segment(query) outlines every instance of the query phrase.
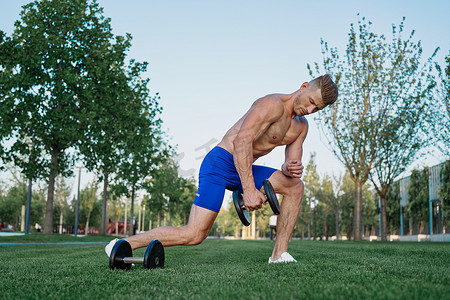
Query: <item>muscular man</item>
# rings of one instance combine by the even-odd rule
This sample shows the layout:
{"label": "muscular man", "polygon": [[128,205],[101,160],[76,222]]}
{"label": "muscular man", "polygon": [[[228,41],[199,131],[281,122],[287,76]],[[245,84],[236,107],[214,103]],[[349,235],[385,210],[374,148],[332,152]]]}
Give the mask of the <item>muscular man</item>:
{"label": "muscular man", "polygon": [[[284,195],[277,222],[277,236],[269,262],[297,262],[288,252],[288,243],[297,220],[303,195],[303,183],[300,179],[303,171],[302,158],[302,147],[308,131],[308,122],[304,116],[318,111],[335,102],[338,95],[337,87],[328,74],[303,83],[300,89],[291,94],[270,94],[255,101],[249,110],[226,134],[220,143],[207,154],[202,163],[199,176],[199,188],[190,213],[188,224],[182,227],[161,227],[127,238],[133,249],[147,246],[152,240],[159,239],[164,246],[187,245],[197,245],[206,238],[222,205],[225,189],[242,191],[246,209],[250,211],[260,209],[266,200],[263,191],[263,181],[268,178],[276,193]],[[256,160],[272,151],[275,147],[285,145],[285,161],[281,167],[281,171],[268,167],[253,165]],[[117,238],[104,248],[109,256]]]}

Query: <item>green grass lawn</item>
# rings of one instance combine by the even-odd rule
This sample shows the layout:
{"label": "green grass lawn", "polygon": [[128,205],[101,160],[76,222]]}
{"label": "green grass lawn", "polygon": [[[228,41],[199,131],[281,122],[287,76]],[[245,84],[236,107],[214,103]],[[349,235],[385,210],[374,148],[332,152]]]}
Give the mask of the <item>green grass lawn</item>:
{"label": "green grass lawn", "polygon": [[[299,262],[295,264],[267,265],[273,245],[272,241],[207,240],[198,246],[166,248],[166,261],[164,269],[149,270],[138,264],[129,271],[109,270],[107,257],[103,245],[69,245],[0,247],[0,299],[34,298],[83,299],[118,299],[122,298],[137,299],[149,298],[172,299],[343,299],[351,298],[366,299],[450,299],[450,243],[391,243],[303,241],[291,241],[289,251]],[[101,241],[110,240],[112,237],[82,237],[30,235],[26,237],[0,237],[0,243],[10,242]],[[144,256],[145,247],[134,252],[134,256]]]}

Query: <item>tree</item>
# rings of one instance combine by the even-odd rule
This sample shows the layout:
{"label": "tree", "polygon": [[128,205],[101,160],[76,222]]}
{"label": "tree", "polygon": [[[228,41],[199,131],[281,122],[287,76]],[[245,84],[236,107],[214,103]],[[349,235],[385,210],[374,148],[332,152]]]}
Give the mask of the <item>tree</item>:
{"label": "tree", "polygon": [[426,220],[429,213],[429,206],[428,202],[429,196],[429,183],[428,185],[429,172],[428,167],[424,167],[422,171],[415,169],[411,172],[410,180],[409,193],[409,202],[407,210],[410,215],[412,223],[413,230],[413,234],[421,233],[421,228]]}
{"label": "tree", "polygon": [[[318,201],[323,205],[325,215],[324,220],[324,232],[327,240],[328,238],[328,227],[327,216],[329,211],[332,211],[337,218],[338,214],[337,203],[337,198],[333,189],[333,183],[330,176],[326,173],[321,182],[321,187],[316,196]],[[338,220],[336,217],[336,224],[338,224]],[[338,226],[335,227],[338,228]]]}
{"label": "tree", "polygon": [[[57,1],[35,1],[22,7],[21,19],[15,23],[15,30],[11,38],[7,38],[2,32],[0,44],[3,54],[0,63],[4,71],[1,77],[1,134],[2,141],[10,137],[15,141],[10,149],[0,148],[4,159],[12,159],[23,169],[28,178],[48,178],[48,191],[44,229],[44,233],[52,233],[53,206],[55,179],[58,174],[68,175],[75,159],[75,152],[67,150],[75,147],[78,141],[87,138],[88,131],[83,126],[86,119],[94,112],[89,111],[95,95],[93,87],[104,83],[98,79],[105,67],[102,61],[110,62],[109,55],[111,48],[111,33],[110,20],[101,15],[103,11],[95,1],[81,0],[61,0]],[[30,155],[25,139],[27,136],[34,145]],[[21,156],[30,156],[28,165],[21,163]]]}
{"label": "tree", "polygon": [[[340,94],[339,98],[330,109],[325,109],[316,118],[331,145],[333,153],[346,167],[355,185],[354,237],[356,241],[362,239],[362,187],[370,177],[382,200],[382,210],[383,220],[386,220],[385,209],[385,197],[393,181],[407,166],[421,148],[422,134],[420,129],[423,124],[422,119],[427,110],[427,100],[431,95],[434,84],[433,77],[426,71],[431,71],[431,58],[423,67],[420,62],[422,52],[421,43],[412,41],[414,30],[406,41],[402,37],[404,18],[398,28],[394,24],[392,43],[387,43],[385,35],[379,35],[371,31],[371,22],[363,19],[358,21],[358,26],[351,24],[345,59],[341,59],[336,48],[329,48],[327,43],[322,40],[323,66],[327,72],[335,75]],[[319,65],[315,63],[315,72],[320,73]],[[312,77],[313,69],[308,65]]]}
{"label": "tree", "polygon": [[[124,204],[121,198],[121,194],[120,192],[116,193],[115,191],[115,187],[113,184],[111,187],[111,191],[108,195],[110,204],[108,207],[108,211],[109,210],[108,214],[112,219],[115,223],[115,228],[114,230],[116,235],[120,234],[119,233],[119,228],[118,224],[124,210]],[[102,205],[103,207],[103,202]]]}
{"label": "tree", "polygon": [[378,203],[379,205],[377,194],[374,190],[370,185],[366,183],[362,189],[362,216],[363,214],[362,223],[363,228],[366,235],[370,235],[375,229],[375,227],[378,227],[379,221],[379,216]]}
{"label": "tree", "polygon": [[443,154],[450,158],[450,50],[449,53],[446,57],[446,61],[447,65],[445,68],[444,72],[442,72],[442,68],[437,63],[435,64],[439,79],[438,90],[436,97],[437,103],[433,106],[434,110],[433,117],[431,120],[434,126],[434,132],[437,140],[436,144]]}
{"label": "tree", "polygon": [[387,230],[390,234],[394,234],[394,233],[400,226],[400,186],[399,181],[394,182],[390,191],[386,196],[386,218]]}
{"label": "tree", "polygon": [[0,221],[5,222],[9,224],[13,224],[17,231],[18,223],[19,219],[21,215],[22,206],[26,204],[27,194],[27,189],[26,180],[19,175],[15,172],[12,172],[13,178],[13,184],[7,191],[4,196],[0,197]]}
{"label": "tree", "polygon": [[[125,65],[125,55],[131,45],[131,35],[127,34],[127,37],[117,36],[115,44],[105,45],[108,49],[102,63],[96,72],[95,77],[95,83],[92,87],[92,93],[91,95],[94,100],[89,103],[90,107],[87,109],[90,113],[83,121],[83,127],[87,128],[89,138],[80,140],[78,145],[86,167],[89,171],[100,170],[98,179],[103,181],[102,206],[102,214],[101,233],[106,234],[108,188],[111,175],[115,172],[120,153],[117,148],[120,142],[126,138],[126,130],[124,130],[130,120],[124,117],[123,110],[127,103],[127,95],[129,95],[130,89],[129,83],[134,80],[133,76],[137,76],[140,74],[128,74]],[[139,117],[139,115],[127,115],[127,117]],[[111,39],[114,36],[110,34]]]}
{"label": "tree", "polygon": [[347,239],[351,239],[353,228],[353,223],[355,190],[355,185],[351,178],[351,177],[348,171],[343,175],[342,184],[340,184],[339,192],[339,196],[342,209],[341,212],[340,224],[339,229],[340,227],[340,233],[345,233]]}
{"label": "tree", "polygon": [[[117,147],[120,159],[117,168],[115,178],[117,183],[127,188],[127,195],[131,197],[130,216],[130,233],[133,228],[134,206],[134,201],[137,190],[142,187],[146,180],[151,174],[152,170],[168,155],[169,151],[166,147],[166,143],[163,138],[161,128],[161,121],[159,117],[161,109],[158,103],[159,96],[150,97],[150,92],[148,86],[149,79],[144,79],[137,75],[132,76],[133,80],[130,84],[131,88],[126,99],[126,104],[122,110],[123,118],[129,121],[123,129],[125,133],[125,138],[118,143]],[[129,74],[141,74],[147,70],[147,63],[138,63],[132,62],[130,68]]]}
{"label": "tree", "polygon": [[319,202],[323,203],[334,215],[334,223],[336,234],[336,239],[339,240],[341,239],[340,228],[340,217],[346,205],[346,198],[342,196],[343,192],[343,183],[344,177],[342,176],[334,177],[334,181],[329,175],[325,175],[323,179],[322,178],[321,188],[317,195]]}
{"label": "tree", "polygon": [[441,170],[442,181],[442,185],[440,188],[439,195],[442,201],[442,204],[444,216],[444,226],[448,227],[449,225],[450,227],[450,159],[448,162],[447,160]]}
{"label": "tree", "polygon": [[[312,219],[311,208],[312,204],[316,202],[316,195],[320,188],[320,179],[318,174],[316,165],[315,161],[316,153],[312,152],[308,164],[306,165],[305,172],[303,179],[305,186],[303,200],[302,207],[306,208],[302,210],[302,217],[303,221],[307,224],[308,235],[308,239],[312,238],[311,237],[311,225]],[[303,206],[303,203],[305,203],[305,206]]]}
{"label": "tree", "polygon": [[181,188],[182,192],[180,200],[177,211],[179,213],[182,220],[182,225],[187,225],[190,212],[193,202],[196,196],[197,190],[197,185],[195,179],[192,177],[188,178],[184,178],[180,177],[181,184]]}
{"label": "tree", "polygon": [[85,232],[86,236],[89,232],[89,226],[91,215],[94,209],[94,206],[97,201],[97,192],[98,188],[96,183],[94,179],[87,187],[85,187],[80,193],[80,202],[82,206],[85,218],[86,219]]}
{"label": "tree", "polygon": [[55,201],[59,210],[60,216],[58,224],[59,223],[60,224],[59,229],[59,233],[62,234],[62,226],[64,222],[64,216],[67,216],[69,207],[69,200],[71,189],[71,185],[62,175],[58,176],[56,181],[55,196]]}
{"label": "tree", "polygon": [[[223,206],[221,208],[215,222],[219,226],[221,226],[222,231],[225,236],[233,236],[237,239],[240,235],[240,230],[243,226],[240,220],[237,215],[234,205],[231,198],[227,199],[224,199],[224,202],[228,202],[226,206],[228,207]],[[266,206],[262,206],[264,207],[260,210],[266,210]]]}
{"label": "tree", "polygon": [[152,208],[151,213],[154,219],[157,219],[160,227],[163,216],[168,215],[169,225],[173,226],[172,221],[178,218],[178,223],[185,225],[187,221],[192,204],[197,190],[195,182],[192,178],[186,179],[179,176],[178,167],[174,159],[175,156],[173,154],[161,162],[152,172],[151,178],[143,185],[150,196],[145,198],[147,206]]}

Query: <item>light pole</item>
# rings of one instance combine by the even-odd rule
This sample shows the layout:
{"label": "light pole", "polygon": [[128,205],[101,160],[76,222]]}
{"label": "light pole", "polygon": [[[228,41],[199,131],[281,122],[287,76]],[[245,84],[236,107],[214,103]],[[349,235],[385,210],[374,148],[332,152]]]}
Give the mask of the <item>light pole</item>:
{"label": "light pole", "polygon": [[[27,205],[26,219],[25,230],[25,234],[28,234],[29,232],[29,224],[31,205],[31,201],[32,185],[32,181],[31,176],[30,176],[28,184],[28,188]],[[32,146],[33,148],[33,143],[28,138],[28,141],[27,141],[30,153],[30,157],[31,156]]]}
{"label": "light pole", "polygon": [[77,236],[78,228],[78,223],[79,205],[80,189],[80,185],[81,171],[82,167],[78,167],[79,171],[78,185],[77,200],[76,208],[75,225],[75,231],[74,235]]}

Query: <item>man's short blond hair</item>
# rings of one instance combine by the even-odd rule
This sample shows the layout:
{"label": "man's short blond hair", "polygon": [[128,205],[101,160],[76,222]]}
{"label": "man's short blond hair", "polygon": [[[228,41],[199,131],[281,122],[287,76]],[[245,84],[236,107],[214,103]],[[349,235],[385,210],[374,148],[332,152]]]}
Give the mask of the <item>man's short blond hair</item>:
{"label": "man's short blond hair", "polygon": [[321,94],[323,102],[324,102],[325,106],[332,104],[337,100],[338,94],[338,90],[337,86],[333,81],[330,75],[329,74],[325,74],[314,79],[309,82],[309,85],[313,87],[318,88],[321,90]]}

